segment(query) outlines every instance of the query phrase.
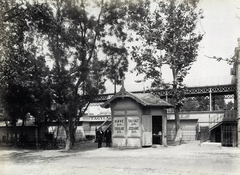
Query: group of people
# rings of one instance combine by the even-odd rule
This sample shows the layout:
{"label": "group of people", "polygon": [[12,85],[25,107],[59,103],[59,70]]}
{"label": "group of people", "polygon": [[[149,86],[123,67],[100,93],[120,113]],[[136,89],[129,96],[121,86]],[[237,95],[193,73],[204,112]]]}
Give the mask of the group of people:
{"label": "group of people", "polygon": [[101,148],[102,146],[102,142],[105,136],[106,143],[106,147],[110,147],[111,145],[111,131],[108,127],[107,129],[104,133],[102,130],[102,128],[101,128],[97,131],[96,136],[98,143],[98,148]]}

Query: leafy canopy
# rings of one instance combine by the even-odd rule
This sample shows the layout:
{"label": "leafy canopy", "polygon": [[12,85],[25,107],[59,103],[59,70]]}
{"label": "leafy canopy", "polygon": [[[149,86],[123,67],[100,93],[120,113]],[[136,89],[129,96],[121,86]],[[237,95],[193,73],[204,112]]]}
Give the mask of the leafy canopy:
{"label": "leafy canopy", "polygon": [[154,80],[152,86],[158,86],[162,83],[161,70],[162,64],[168,64],[173,73],[173,81],[177,83],[177,79],[179,78],[183,79],[190,69],[197,56],[198,47],[203,35],[196,32],[196,26],[199,19],[202,18],[202,11],[197,12],[195,8],[196,2],[182,1],[156,1],[153,3],[147,2],[146,4],[147,8],[143,6],[140,10],[141,18],[139,15],[132,12],[133,19],[131,25],[132,30],[136,31],[136,35],[135,39],[142,42],[140,46],[133,46],[132,59],[136,61],[137,64],[135,70],[146,75],[146,77]]}
{"label": "leafy canopy", "polygon": [[[52,1],[45,3],[32,3],[14,4],[10,10],[6,9],[4,15],[4,24],[8,26],[5,30],[10,30],[9,42],[6,48],[8,52],[4,58],[3,74],[5,78],[1,80],[6,84],[5,90],[10,92],[5,95],[6,97],[11,94],[13,89],[24,89],[25,94],[21,92],[21,96],[27,96],[34,97],[34,101],[41,105],[45,112],[49,112],[53,103],[57,106],[55,116],[64,121],[73,118],[77,120],[85,111],[85,106],[91,102],[98,93],[102,93],[105,89],[104,84],[107,78],[113,79],[117,76],[123,77],[128,68],[127,53],[124,43],[127,37],[125,28],[126,24],[125,15],[125,4],[120,1],[102,1],[98,2],[82,1],[78,2],[72,1]],[[22,99],[14,93],[13,97],[18,99],[17,103],[21,106]],[[27,100],[26,104],[34,104]]]}

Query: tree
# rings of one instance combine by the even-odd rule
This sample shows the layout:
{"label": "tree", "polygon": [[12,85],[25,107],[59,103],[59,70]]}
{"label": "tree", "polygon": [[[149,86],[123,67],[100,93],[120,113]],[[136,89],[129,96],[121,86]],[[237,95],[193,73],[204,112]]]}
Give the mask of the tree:
{"label": "tree", "polygon": [[231,101],[230,101],[226,104],[225,108],[228,110],[230,110],[234,109],[234,103]]}
{"label": "tree", "polygon": [[[168,1],[156,1],[152,4],[148,2],[144,3],[146,7],[143,6],[138,8],[140,12],[136,14],[136,13],[130,11],[132,18],[130,28],[136,32],[136,39],[142,41],[142,46],[133,46],[132,59],[137,62],[135,70],[139,73],[143,73],[149,79],[153,79],[152,87],[157,88],[162,87],[163,83],[161,69],[163,64],[168,64],[172,72],[173,81],[172,85],[173,95],[174,102],[173,102],[175,117],[176,136],[179,136],[180,127],[179,110],[183,104],[184,90],[184,86],[182,83],[189,70],[194,61],[196,61],[198,48],[198,43],[202,40],[203,34],[196,34],[196,26],[197,22],[202,16],[202,11],[197,12],[196,7],[198,1],[177,1],[172,0]],[[179,141],[180,137],[175,137],[175,141]],[[155,6],[156,7],[154,11],[151,9]]]}
{"label": "tree", "polygon": [[[38,76],[44,80],[35,87],[33,87],[33,91],[27,92],[30,96],[38,87],[45,87],[40,91],[43,95],[37,98],[37,104],[46,104],[42,107],[45,117],[51,116],[60,122],[66,131],[66,150],[70,150],[75,140],[74,136],[79,121],[89,105],[97,95],[105,90],[104,83],[107,78],[113,78],[112,71],[114,66],[117,68],[114,73],[124,75],[124,71],[126,71],[128,66],[127,57],[128,54],[124,44],[127,37],[125,26],[125,4],[120,1],[110,1],[92,2],[83,0],[79,2],[75,1],[57,1],[47,3],[27,3],[16,7],[8,16],[12,16],[11,24],[15,24],[16,21],[24,24],[16,26],[22,30],[24,30],[21,41],[15,45],[19,46],[23,45],[22,50],[30,54],[32,58],[38,61],[42,58],[44,60],[39,65],[47,75]],[[31,85],[33,81],[28,73],[26,78]],[[29,60],[29,57],[21,57],[20,61]],[[21,79],[24,72],[18,72],[17,74]],[[21,13],[21,20],[15,14]],[[46,67],[46,60],[52,64]],[[38,47],[44,44],[44,50]],[[11,66],[11,62],[5,62]],[[27,86],[27,90],[32,89]]]}
{"label": "tree", "polygon": [[11,124],[15,127],[18,119],[22,119],[22,131],[20,135],[21,140],[23,137],[24,124],[28,113],[35,116],[35,118],[39,117],[43,117],[44,108],[48,105],[47,101],[49,96],[45,94],[46,90],[46,78],[49,71],[45,64],[45,58],[41,55],[36,55],[36,45],[28,44],[34,40],[26,36],[31,30],[28,24],[28,20],[27,16],[32,13],[31,8],[27,14],[22,4],[11,3],[6,1],[4,4],[2,1],[2,5],[1,24],[1,37],[3,41],[1,46],[2,50],[1,59],[1,72],[0,70],[1,78],[2,103],[5,110],[10,119]]}
{"label": "tree", "polygon": [[184,103],[184,104],[181,109],[183,111],[197,111],[197,110],[199,106],[199,102],[198,101],[194,99],[195,100],[189,99],[191,100],[186,100]]}
{"label": "tree", "polygon": [[181,109],[181,111],[208,111],[209,109],[209,98],[207,97],[201,96],[203,97],[199,96],[198,96],[192,99],[190,98],[185,98],[184,103],[184,104]]}

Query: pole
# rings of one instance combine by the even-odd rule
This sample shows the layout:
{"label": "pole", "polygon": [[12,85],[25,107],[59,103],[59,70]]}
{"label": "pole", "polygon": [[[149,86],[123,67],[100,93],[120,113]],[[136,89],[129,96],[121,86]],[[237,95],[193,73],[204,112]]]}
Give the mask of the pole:
{"label": "pole", "polygon": [[143,93],[145,93],[145,85],[143,80]]}
{"label": "pole", "polygon": [[240,73],[240,68],[239,64],[240,60],[240,38],[238,38],[238,47],[235,48],[235,54],[237,59],[236,62],[236,88],[237,94],[236,92],[237,96],[237,142],[239,146],[240,144],[240,137],[239,139],[240,135],[240,85],[239,81]]}
{"label": "pole", "polygon": [[166,102],[168,102],[168,92],[166,88]]}
{"label": "pole", "polygon": [[114,96],[116,93],[116,78],[115,76],[114,83]]}
{"label": "pole", "polygon": [[209,110],[212,111],[212,91],[210,87],[209,94],[210,101],[209,104]]}

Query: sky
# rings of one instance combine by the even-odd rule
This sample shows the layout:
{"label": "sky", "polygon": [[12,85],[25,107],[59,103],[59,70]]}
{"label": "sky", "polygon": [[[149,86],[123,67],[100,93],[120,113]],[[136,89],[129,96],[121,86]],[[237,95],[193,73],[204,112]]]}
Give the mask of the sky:
{"label": "sky", "polygon": [[[213,59],[208,58],[207,56],[211,57],[213,56],[225,58],[229,58],[233,56],[235,47],[238,45],[237,38],[240,38],[240,0],[200,0],[198,7],[202,9],[204,13],[204,17],[198,25],[197,30],[201,33],[205,33],[203,39],[200,44],[197,60],[198,61],[194,62],[192,67],[185,79],[183,83],[187,85],[188,87],[199,86],[217,85],[230,84],[232,79],[230,72],[232,65],[228,65],[226,61],[219,62]],[[144,76],[137,76],[133,73],[128,72],[125,79],[124,84],[127,91],[137,91],[141,90],[146,89],[150,86],[150,81],[145,82],[141,83],[135,83],[135,80],[142,80]],[[172,83],[172,75],[170,69],[166,66],[162,68],[163,79],[167,82]],[[99,106],[91,106],[88,112],[96,114],[105,113],[110,112],[110,109],[103,109]],[[110,93],[114,92],[114,85],[107,81],[106,86],[107,90],[106,93]],[[134,63],[130,62],[129,68],[130,70],[134,68]],[[117,86],[117,90],[118,92],[122,86]]]}
{"label": "sky", "polygon": [[[233,56],[235,47],[237,47],[237,38],[240,38],[240,0],[200,0],[198,7],[203,10],[204,19],[202,19],[200,23],[198,23],[197,31],[201,33],[205,33],[203,39],[200,43],[197,60],[193,65],[189,73],[184,80],[185,84],[190,87],[195,86],[202,86],[224,84],[230,84],[232,77],[230,74],[230,70],[232,67],[232,65],[228,65],[226,61],[219,62],[213,59],[208,58],[207,56],[211,57],[214,56],[225,58],[229,58]],[[150,86],[150,81],[143,83],[135,83],[135,80],[142,80],[144,76],[137,76],[133,73],[127,72],[125,82],[124,80],[125,87],[127,91],[136,91],[146,89]],[[167,65],[162,68],[163,79],[167,82],[172,83],[172,74]],[[106,82],[107,93],[111,93],[114,91],[114,87],[112,83]],[[130,62],[129,68],[130,70],[134,68],[134,63]],[[117,86],[117,92],[121,87],[122,86]]]}

